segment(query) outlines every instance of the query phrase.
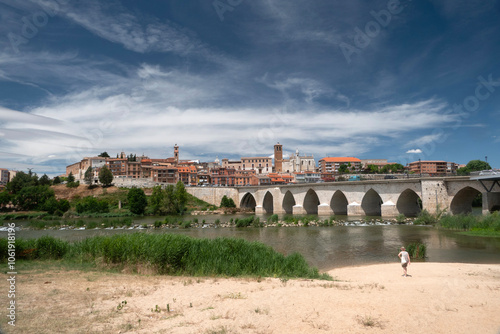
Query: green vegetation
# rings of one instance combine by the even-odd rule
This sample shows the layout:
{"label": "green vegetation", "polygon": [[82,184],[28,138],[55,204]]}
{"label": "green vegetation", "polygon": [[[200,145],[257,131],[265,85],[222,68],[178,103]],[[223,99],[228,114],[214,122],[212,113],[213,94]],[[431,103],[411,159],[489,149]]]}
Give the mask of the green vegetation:
{"label": "green vegetation", "polygon": [[103,186],[103,187],[107,187],[111,186],[113,179],[114,178],[112,173],[105,164],[100,170],[98,175],[99,181]]}
{"label": "green vegetation", "polygon": [[109,205],[107,201],[98,199],[93,197],[94,196],[88,196],[79,201],[76,205],[76,209],[77,213],[81,214],[84,213],[105,213],[109,212]]}
{"label": "green vegetation", "polygon": [[414,242],[416,243],[410,243],[410,244],[406,246],[406,250],[409,254],[412,260],[413,259],[425,259],[426,257],[426,245],[422,243]]}
{"label": "green vegetation", "polygon": [[491,166],[487,162],[479,160],[472,160],[467,163],[466,167],[459,168],[457,171],[457,175],[470,175],[470,172],[476,171],[489,170],[491,169]]}
{"label": "green vegetation", "polygon": [[175,187],[173,185],[169,185],[162,189],[161,186],[156,186],[153,188],[153,192],[149,199],[149,205],[153,213],[157,215],[160,214],[164,215],[169,214],[178,214],[182,215],[186,210],[187,203],[190,197],[185,188],[184,184],[180,180]]}
{"label": "green vegetation", "polygon": [[129,191],[127,196],[129,209],[132,213],[139,215],[140,215],[144,214],[147,204],[148,204],[146,196],[143,190],[139,188],[131,188]]}
{"label": "green vegetation", "polygon": [[[242,239],[230,238],[204,239],[197,239],[182,235],[172,234],[157,234],[136,233],[132,234],[120,234],[112,236],[100,236],[88,238],[78,242],[71,243],[51,237],[44,237],[36,239],[16,239],[16,258],[29,260],[38,259],[64,259],[70,262],[83,264],[102,261],[111,266],[136,266],[142,264],[148,264],[159,274],[206,276],[250,276],[273,277],[300,277],[318,279],[333,279],[328,275],[319,273],[317,269],[309,267],[303,257],[296,253],[286,256],[275,251],[270,247],[258,242],[249,242]],[[0,260],[5,262],[8,248],[7,239],[0,239]]]}
{"label": "green vegetation", "polygon": [[235,208],[236,206],[233,199],[231,198],[229,198],[225,195],[224,195],[221,201],[220,207],[223,208]]}
{"label": "green vegetation", "polygon": [[438,225],[439,227],[455,230],[465,231],[469,234],[473,235],[496,236],[500,236],[500,212],[495,212],[484,216],[464,215],[444,216],[440,221]]}

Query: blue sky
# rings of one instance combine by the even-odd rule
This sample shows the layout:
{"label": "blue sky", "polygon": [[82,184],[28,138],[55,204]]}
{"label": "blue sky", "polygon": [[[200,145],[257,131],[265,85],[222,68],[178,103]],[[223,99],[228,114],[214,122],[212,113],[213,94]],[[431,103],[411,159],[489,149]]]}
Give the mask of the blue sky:
{"label": "blue sky", "polygon": [[462,163],[487,157],[493,167],[500,168],[500,1],[431,0],[427,1],[235,0],[183,1],[165,0],[143,1],[0,0],[0,167],[23,170],[30,168],[40,174],[56,175],[64,172],[66,165],[107,150],[112,156],[122,151],[158,158],[172,156],[174,143],[181,145],[181,159],[212,161],[217,157],[270,156],[276,142],[282,143],[286,154],[299,149],[302,154],[313,154],[317,160],[327,156],[353,156],[363,159],[386,159],[404,164],[417,160],[443,160]]}

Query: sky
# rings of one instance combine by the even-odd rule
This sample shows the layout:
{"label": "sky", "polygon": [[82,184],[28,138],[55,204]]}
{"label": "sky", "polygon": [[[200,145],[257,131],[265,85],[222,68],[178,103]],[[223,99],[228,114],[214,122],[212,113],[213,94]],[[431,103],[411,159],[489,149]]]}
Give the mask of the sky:
{"label": "sky", "polygon": [[0,167],[56,176],[65,172],[65,167],[86,157],[106,152],[113,156],[120,152],[164,158],[173,156],[173,145],[180,145],[180,158],[212,162],[216,159],[272,155],[275,143],[282,144],[285,155],[299,150],[301,155],[314,155],[316,161],[326,156],[351,156],[363,159],[385,159],[405,165],[416,160],[443,160],[463,164],[475,159],[487,160],[494,169],[500,166],[500,1],[434,0],[335,1],[329,0],[151,0],[147,1],[99,0],[0,0]]}

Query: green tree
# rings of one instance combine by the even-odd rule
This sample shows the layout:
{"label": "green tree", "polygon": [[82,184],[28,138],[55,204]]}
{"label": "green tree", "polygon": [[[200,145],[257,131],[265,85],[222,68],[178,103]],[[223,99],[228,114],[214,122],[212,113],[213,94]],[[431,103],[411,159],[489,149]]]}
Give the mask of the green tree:
{"label": "green tree", "polygon": [[469,172],[477,171],[488,170],[492,169],[490,165],[487,162],[479,160],[470,160],[465,167],[460,167],[462,168],[457,169],[457,175],[463,176],[468,175],[471,173]]}
{"label": "green tree", "polygon": [[15,195],[14,202],[17,207],[22,210],[36,210],[34,209],[44,210],[43,206],[48,199],[55,196],[54,191],[48,186],[43,186],[39,185],[37,186],[33,186],[25,187]]}
{"label": "green tree", "polygon": [[109,187],[112,183],[113,179],[113,175],[106,165],[105,165],[100,169],[99,174],[99,182],[105,187]]}
{"label": "green tree", "polygon": [[72,172],[71,171],[67,178],[67,183],[71,183],[75,182],[75,178]]}
{"label": "green tree", "polygon": [[106,152],[102,152],[102,153],[97,156],[100,157],[110,158],[109,154],[105,151]]}
{"label": "green tree", "polygon": [[164,202],[165,197],[165,193],[162,189],[161,186],[154,186],[152,194],[149,199],[149,205],[155,215],[162,213],[162,209]]}
{"label": "green tree", "polygon": [[132,213],[137,214],[144,214],[147,204],[147,198],[143,190],[139,188],[131,188],[129,191],[127,196],[129,208]]}
{"label": "green tree", "polygon": [[15,194],[22,190],[23,188],[32,186],[36,186],[38,183],[38,178],[30,172],[29,174],[19,171],[15,176],[7,185],[6,188],[11,194]]}
{"label": "green tree", "polygon": [[348,166],[344,164],[340,165],[338,172],[339,170],[339,173],[343,174],[348,173]]}
{"label": "green tree", "polygon": [[235,208],[236,206],[232,198],[229,198],[225,195],[224,195],[221,201],[221,203],[220,207],[231,208]]}
{"label": "green tree", "polygon": [[488,170],[492,169],[490,165],[487,162],[479,160],[472,160],[467,163],[466,167],[469,172],[476,171]]}
{"label": "green tree", "polygon": [[186,209],[186,206],[188,198],[188,194],[182,181],[178,181],[175,187],[174,196],[174,200],[176,211],[177,213],[182,214],[183,214]]}
{"label": "green tree", "polygon": [[62,182],[60,177],[58,176],[54,177],[54,178],[52,182],[52,184],[57,185],[55,184],[60,184]]}
{"label": "green tree", "polygon": [[0,194],[0,209],[5,207],[6,206],[12,201],[13,197],[14,196],[10,195],[8,191],[1,191]]}
{"label": "green tree", "polygon": [[77,203],[76,208],[77,213],[105,213],[109,212],[109,203],[105,200],[101,200],[97,199],[92,196],[87,196]]}
{"label": "green tree", "polygon": [[45,174],[38,180],[40,181],[38,181],[40,185],[50,185],[48,186],[52,185],[52,182],[49,177]]}
{"label": "green tree", "polygon": [[92,186],[94,177],[93,174],[93,170],[91,166],[89,166],[84,175],[84,182],[90,187]]}

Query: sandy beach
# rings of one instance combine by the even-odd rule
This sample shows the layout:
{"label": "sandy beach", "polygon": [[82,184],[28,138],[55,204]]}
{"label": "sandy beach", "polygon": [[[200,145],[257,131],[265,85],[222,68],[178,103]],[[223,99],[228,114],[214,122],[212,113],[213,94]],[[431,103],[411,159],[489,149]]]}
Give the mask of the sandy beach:
{"label": "sandy beach", "polygon": [[[277,278],[204,278],[155,276],[121,273],[68,271],[64,270],[36,271],[17,275],[17,319],[15,328],[8,325],[2,316],[2,329],[8,333],[264,333],[487,333],[500,334],[500,265],[425,263],[412,263],[408,270],[411,277],[403,277],[399,263],[335,269],[328,272],[336,279],[329,281],[296,279],[284,280]],[[7,295],[3,293],[0,297],[1,305],[8,305]]]}

